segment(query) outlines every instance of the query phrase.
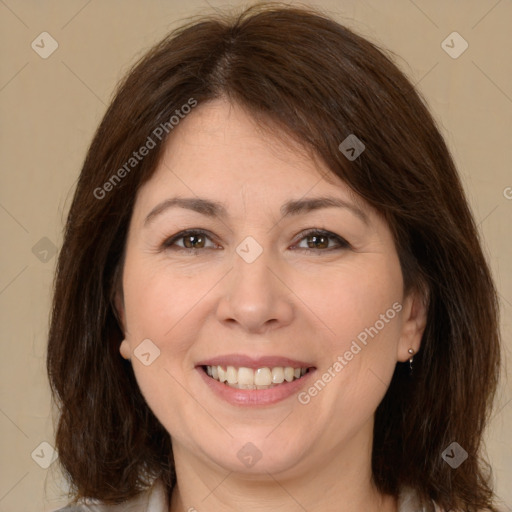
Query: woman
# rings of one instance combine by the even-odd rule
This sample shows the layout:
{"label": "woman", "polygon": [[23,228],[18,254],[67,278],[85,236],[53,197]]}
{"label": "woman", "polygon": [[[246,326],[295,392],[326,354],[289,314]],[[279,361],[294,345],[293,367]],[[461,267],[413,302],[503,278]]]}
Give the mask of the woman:
{"label": "woman", "polygon": [[202,17],[175,31],[141,59],[121,85],[94,138],[83,167],[69,215],[56,278],[47,363],[52,389],[60,414],[55,436],[59,459],[73,489],[70,510],[227,511],[279,510],[344,511],[495,510],[488,468],[480,457],[481,440],[497,383],[499,363],[498,312],[495,289],[478,240],[477,231],[450,153],[417,91],[384,53],[371,43],[316,11],[272,5],[249,8],[238,17]]}

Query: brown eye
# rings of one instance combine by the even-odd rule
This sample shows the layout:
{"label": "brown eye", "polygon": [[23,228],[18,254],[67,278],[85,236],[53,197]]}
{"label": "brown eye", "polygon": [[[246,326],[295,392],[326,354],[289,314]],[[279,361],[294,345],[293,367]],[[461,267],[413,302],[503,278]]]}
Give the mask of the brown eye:
{"label": "brown eye", "polygon": [[203,235],[186,235],[181,238],[185,241],[184,246],[187,248],[204,248],[205,238]]}
{"label": "brown eye", "polygon": [[318,248],[328,248],[329,244],[329,237],[328,237],[324,235],[309,235],[305,238],[308,239],[308,247],[313,249]]}
{"label": "brown eye", "polygon": [[207,245],[207,240],[211,240],[207,233],[201,230],[184,230],[169,238],[162,244],[164,249],[173,250],[177,250],[194,251],[200,249],[207,249],[214,248],[215,244]]}
{"label": "brown eye", "polygon": [[[301,233],[302,237],[299,242],[298,248],[306,251],[307,252],[317,249],[321,251],[327,251],[350,248],[350,244],[343,238],[333,233],[323,230],[313,229]],[[307,247],[301,246],[299,245],[305,240]],[[334,245],[330,242],[334,240]]]}

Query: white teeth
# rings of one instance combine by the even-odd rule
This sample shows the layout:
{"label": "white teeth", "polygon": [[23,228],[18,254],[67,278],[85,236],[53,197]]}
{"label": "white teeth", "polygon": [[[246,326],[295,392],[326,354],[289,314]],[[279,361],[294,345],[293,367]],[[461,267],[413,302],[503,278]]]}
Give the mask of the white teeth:
{"label": "white teeth", "polygon": [[275,384],[279,384],[283,382],[284,380],[284,369],[281,367],[276,367],[272,369],[272,382]]}
{"label": "white teeth", "polygon": [[233,384],[237,383],[238,376],[237,373],[238,373],[236,369],[232,366],[228,366],[227,369],[227,381],[229,384]]}
{"label": "white teeth", "polygon": [[279,367],[270,368],[266,367],[255,369],[244,367],[237,368],[229,365],[225,370],[223,366],[205,366],[206,373],[212,378],[220,382],[224,382],[231,387],[242,389],[267,389],[286,382],[291,382],[296,379],[300,378],[308,372],[307,368]]}
{"label": "white teeth", "polygon": [[238,378],[237,380],[240,386],[253,386],[255,382],[254,374],[254,370],[250,368],[242,367],[238,370]]}
{"label": "white teeth", "polygon": [[227,381],[226,371],[220,366],[217,366],[218,372],[218,379],[220,382],[224,382]]}
{"label": "white teeth", "polygon": [[265,367],[266,368],[261,368],[257,369],[254,375],[254,384],[258,386],[269,386],[272,382],[272,376],[271,372],[269,368]]}
{"label": "white teeth", "polygon": [[291,367],[285,367],[284,372],[284,377],[287,382],[291,382],[294,378],[294,369]]}

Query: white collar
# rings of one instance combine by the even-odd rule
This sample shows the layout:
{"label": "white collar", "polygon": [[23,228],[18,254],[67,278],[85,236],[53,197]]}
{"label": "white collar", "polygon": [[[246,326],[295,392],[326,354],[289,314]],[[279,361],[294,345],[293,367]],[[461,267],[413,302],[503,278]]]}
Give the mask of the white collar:
{"label": "white collar", "polygon": [[[163,482],[158,478],[154,483],[151,488],[141,494],[128,502],[118,505],[102,505],[97,501],[91,500],[85,505],[70,507],[66,507],[55,512],[169,512],[169,504],[165,487]],[[440,512],[440,510],[433,502],[431,505],[420,507],[418,500],[417,493],[411,488],[405,486],[400,493],[398,499],[398,512]]]}

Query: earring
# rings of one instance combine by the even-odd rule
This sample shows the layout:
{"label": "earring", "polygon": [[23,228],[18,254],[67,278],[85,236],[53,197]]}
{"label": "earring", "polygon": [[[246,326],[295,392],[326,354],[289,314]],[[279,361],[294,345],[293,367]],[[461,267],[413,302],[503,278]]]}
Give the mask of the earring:
{"label": "earring", "polygon": [[410,369],[409,371],[409,375],[412,375],[413,369],[413,365],[414,353],[415,353],[414,349],[410,348],[408,350],[409,355],[410,353],[409,365]]}

